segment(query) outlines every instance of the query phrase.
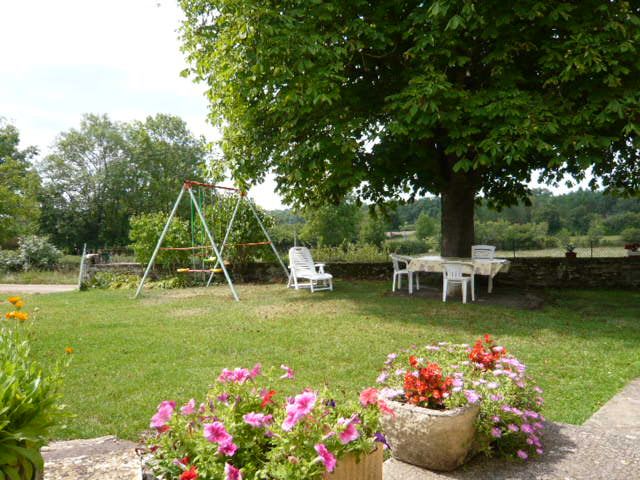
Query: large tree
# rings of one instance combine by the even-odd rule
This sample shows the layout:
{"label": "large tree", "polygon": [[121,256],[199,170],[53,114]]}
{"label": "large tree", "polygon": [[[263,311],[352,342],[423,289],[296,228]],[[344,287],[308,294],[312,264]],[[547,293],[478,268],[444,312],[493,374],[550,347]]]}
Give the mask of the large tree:
{"label": "large tree", "polygon": [[59,245],[69,249],[81,248],[85,241],[90,247],[128,245],[129,218],[137,213],[169,211],[185,179],[198,179],[200,170],[206,161],[208,152],[207,141],[191,134],[182,118],[160,114],[145,120],[128,123],[114,122],[105,115],[85,115],[78,129],[72,129],[59,135],[52,151],[41,164],[45,185],[42,195],[43,213],[41,222],[42,228]]}
{"label": "large tree", "polygon": [[37,154],[36,147],[20,148],[20,137],[17,128],[0,117],[0,245],[14,242],[18,236],[35,233],[37,231],[40,209],[37,196],[40,185],[40,179],[31,162]]}
{"label": "large tree", "polygon": [[212,120],[224,129],[222,147],[239,181],[259,180],[269,171],[275,172],[278,188],[286,201],[307,204],[338,200],[355,189],[362,199],[379,203],[403,193],[414,197],[429,192],[441,195],[443,254],[467,256],[474,237],[474,202],[480,194],[493,206],[508,205],[527,197],[532,170],[543,169],[543,179],[555,183],[567,174],[581,180],[591,166],[593,181],[614,192],[637,192],[640,184],[639,140],[640,120],[640,1],[424,0],[180,0],[184,11],[183,42],[196,80],[207,83]]}

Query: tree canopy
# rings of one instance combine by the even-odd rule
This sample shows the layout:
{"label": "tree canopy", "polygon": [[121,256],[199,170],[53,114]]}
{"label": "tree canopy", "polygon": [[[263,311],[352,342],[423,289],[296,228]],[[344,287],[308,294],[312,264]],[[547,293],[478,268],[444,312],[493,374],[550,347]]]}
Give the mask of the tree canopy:
{"label": "tree canopy", "polygon": [[259,181],[269,170],[275,172],[279,192],[287,202],[310,205],[339,200],[355,190],[359,198],[379,204],[404,192],[412,197],[429,192],[441,195],[443,247],[444,255],[467,256],[472,242],[475,198],[481,194],[494,206],[510,205],[527,198],[532,170],[543,169],[542,180],[557,182],[566,174],[581,180],[591,168],[594,186],[599,181],[608,191],[634,193],[640,189],[640,5],[638,1],[545,1],[391,0],[312,0],[180,0],[186,18],[181,31],[193,78],[207,84],[212,120],[223,128],[222,148],[239,182]]}
{"label": "tree canopy", "polygon": [[40,184],[40,179],[30,163],[31,159],[38,153],[34,147],[20,149],[20,138],[18,130],[0,117],[0,245],[16,240],[20,236],[36,232],[38,226],[39,208],[37,195]]}
{"label": "tree canopy", "polygon": [[41,197],[43,207],[41,229],[58,245],[69,249],[80,248],[85,241],[91,246],[124,245],[128,244],[129,218],[137,213],[169,211],[185,179],[200,179],[200,171],[207,159],[208,149],[206,140],[193,136],[183,120],[174,116],[160,114],[145,120],[128,123],[114,122],[105,115],[85,115],[78,129],[72,129],[59,135],[50,155],[44,158],[40,166],[45,182]]}

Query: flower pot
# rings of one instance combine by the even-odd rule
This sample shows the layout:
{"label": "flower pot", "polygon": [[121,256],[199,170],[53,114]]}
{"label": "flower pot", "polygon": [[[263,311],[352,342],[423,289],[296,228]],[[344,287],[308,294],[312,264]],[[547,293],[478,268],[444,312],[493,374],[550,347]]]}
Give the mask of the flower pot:
{"label": "flower pot", "polygon": [[565,252],[565,257],[568,258],[575,258],[577,257],[577,253],[575,252]]}
{"label": "flower pot", "polygon": [[378,444],[376,449],[367,455],[361,455],[360,459],[351,453],[338,460],[335,470],[331,473],[325,473],[322,480],[382,480],[383,452],[382,444]]}
{"label": "flower pot", "polygon": [[640,256],[640,251],[628,250],[627,251],[627,256]]}
{"label": "flower pot", "polygon": [[434,410],[389,400],[388,404],[396,414],[395,419],[389,415],[382,416],[382,429],[390,446],[393,457],[401,461],[432,470],[448,471],[453,470],[463,464],[470,452],[476,432],[475,422],[479,412],[479,405],[471,405],[450,410]]}

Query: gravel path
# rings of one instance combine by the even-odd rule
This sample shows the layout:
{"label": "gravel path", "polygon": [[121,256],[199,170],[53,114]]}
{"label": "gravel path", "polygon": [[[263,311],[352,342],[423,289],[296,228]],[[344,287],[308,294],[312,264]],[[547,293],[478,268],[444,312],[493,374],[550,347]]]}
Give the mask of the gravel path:
{"label": "gravel path", "polygon": [[56,293],[67,292],[77,290],[77,286],[69,284],[0,284],[0,293],[17,294],[39,294]]}

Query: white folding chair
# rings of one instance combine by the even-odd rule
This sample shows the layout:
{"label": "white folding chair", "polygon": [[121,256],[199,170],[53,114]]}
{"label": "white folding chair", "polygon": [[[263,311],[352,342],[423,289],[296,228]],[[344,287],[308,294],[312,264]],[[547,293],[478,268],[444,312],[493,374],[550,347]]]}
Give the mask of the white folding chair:
{"label": "white folding chair", "polygon": [[463,303],[466,303],[467,297],[467,286],[471,286],[471,293],[472,301],[475,301],[474,271],[474,267],[472,263],[460,262],[444,262],[442,266],[443,268],[443,302],[446,302],[446,299],[449,285],[460,285],[462,290],[462,297]]}
{"label": "white folding chair", "polygon": [[[331,274],[324,272],[325,263],[315,263],[308,248],[304,247],[292,247],[289,251],[289,267],[291,271],[288,286],[293,286],[296,290],[300,288],[310,288],[311,292],[322,290],[333,290]],[[298,279],[306,279],[309,283],[300,283]]]}
{"label": "white folding chair", "polygon": [[[401,287],[401,283],[402,275],[406,275],[409,286],[411,286],[412,275],[414,276],[416,283],[416,290],[420,289],[418,272],[408,270],[408,265],[412,258],[412,257],[395,254],[389,254],[393,264],[394,273],[393,271],[392,292],[396,292],[396,285],[399,290]],[[404,264],[404,267],[400,264]]]}

